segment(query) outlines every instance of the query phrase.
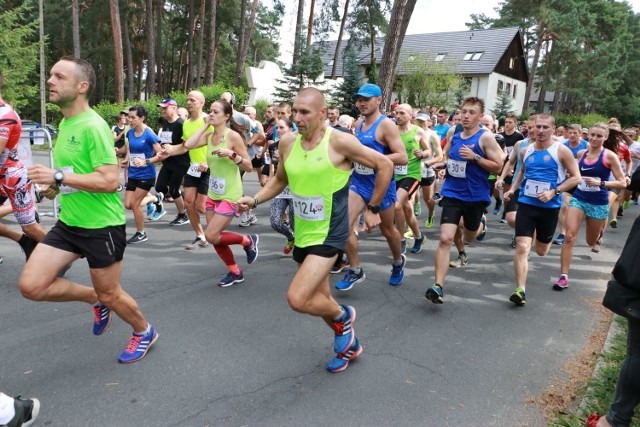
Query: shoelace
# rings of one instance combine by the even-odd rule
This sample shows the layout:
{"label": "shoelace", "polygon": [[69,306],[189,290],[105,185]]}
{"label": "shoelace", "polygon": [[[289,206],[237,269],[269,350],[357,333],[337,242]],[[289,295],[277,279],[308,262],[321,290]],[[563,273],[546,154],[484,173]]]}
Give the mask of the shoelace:
{"label": "shoelace", "polygon": [[136,351],[139,344],[143,337],[144,336],[133,335],[132,336],[125,352],[132,353]]}
{"label": "shoelace", "polygon": [[102,307],[93,307],[93,309],[95,317],[95,323],[100,323],[101,321]]}

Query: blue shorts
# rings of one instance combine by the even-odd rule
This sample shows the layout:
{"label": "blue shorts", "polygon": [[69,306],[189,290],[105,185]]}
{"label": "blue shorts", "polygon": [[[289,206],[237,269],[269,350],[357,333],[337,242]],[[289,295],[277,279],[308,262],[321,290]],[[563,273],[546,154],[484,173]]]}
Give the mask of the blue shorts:
{"label": "blue shorts", "polygon": [[[394,192],[392,193],[387,192],[384,196],[380,204],[380,210],[382,211],[394,206],[397,199],[394,187]],[[362,191],[362,187],[358,187],[354,185],[350,185],[349,188],[350,191],[358,195],[368,204],[370,203],[371,195]]]}
{"label": "blue shorts", "polygon": [[598,220],[604,220],[608,219],[609,205],[598,205],[592,204],[579,200],[572,196],[568,206],[577,208],[581,210],[585,213],[587,217]]}

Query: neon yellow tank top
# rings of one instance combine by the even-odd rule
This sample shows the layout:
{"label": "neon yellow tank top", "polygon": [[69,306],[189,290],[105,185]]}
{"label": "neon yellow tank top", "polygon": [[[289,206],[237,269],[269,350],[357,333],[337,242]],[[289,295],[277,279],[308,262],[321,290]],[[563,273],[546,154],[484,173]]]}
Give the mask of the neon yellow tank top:
{"label": "neon yellow tank top", "polygon": [[212,133],[208,138],[206,157],[210,172],[208,196],[214,200],[225,200],[236,205],[238,199],[242,196],[243,190],[239,167],[230,158],[226,157],[220,158],[211,152],[218,148],[228,148],[227,139],[230,129],[226,128],[221,141],[217,146],[212,144]]}

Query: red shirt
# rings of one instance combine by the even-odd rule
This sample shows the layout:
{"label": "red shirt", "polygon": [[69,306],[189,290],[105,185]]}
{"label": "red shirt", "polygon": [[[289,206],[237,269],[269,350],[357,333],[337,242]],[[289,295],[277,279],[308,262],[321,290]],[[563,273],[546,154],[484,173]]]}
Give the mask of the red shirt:
{"label": "red shirt", "polygon": [[0,138],[9,139],[4,149],[0,153],[0,170],[10,167],[18,166],[18,157],[17,148],[20,136],[22,125],[19,117],[10,105],[6,104],[0,97]]}

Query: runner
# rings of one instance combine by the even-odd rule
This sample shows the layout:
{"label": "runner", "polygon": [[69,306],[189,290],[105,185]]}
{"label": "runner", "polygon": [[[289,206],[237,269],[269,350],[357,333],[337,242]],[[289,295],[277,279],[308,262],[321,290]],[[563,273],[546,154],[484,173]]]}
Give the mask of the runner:
{"label": "runner", "polygon": [[431,149],[431,156],[424,161],[422,170],[421,183],[423,198],[428,208],[428,215],[424,225],[428,229],[432,228],[435,206],[434,193],[435,189],[436,173],[433,167],[436,164],[442,162],[443,156],[439,138],[433,130],[428,128],[428,123],[430,120],[427,114],[421,112],[416,115],[416,122],[426,133],[428,142]]}
{"label": "runner", "polygon": [[[287,300],[293,310],[322,318],[335,332],[333,351],[337,354],[327,363],[327,368],[331,373],[345,370],[351,361],[360,355],[362,348],[353,330],[356,314],[354,307],[338,304],[331,295],[329,288],[329,272],[342,251],[350,234],[350,227],[348,211],[348,182],[353,162],[378,171],[370,203],[377,205],[381,204],[393,175],[393,163],[376,151],[367,149],[349,134],[332,130],[324,125],[327,112],[323,93],[314,88],[305,88],[299,92],[294,102],[295,120],[299,128],[299,135],[288,133],[280,142],[280,153],[282,166],[278,168],[275,177],[253,197],[244,197],[237,202],[243,210],[263,203],[281,193],[288,184],[292,193],[296,218],[296,237],[293,257],[300,266],[288,289]],[[380,222],[380,216],[368,210],[365,216],[366,229],[370,233]],[[325,177],[319,181],[318,176]]]}
{"label": "runner", "polygon": [[[345,248],[350,267],[343,278],[335,285],[336,289],[344,291],[351,289],[354,285],[363,282],[366,276],[361,266],[358,251],[358,242],[356,234],[360,215],[364,209],[375,214],[379,214],[381,219],[380,229],[388,244],[392,254],[392,271],[389,284],[395,286],[401,284],[404,278],[404,267],[407,259],[401,252],[401,236],[394,224],[395,209],[392,209],[397,201],[395,181],[390,179],[385,196],[379,204],[371,202],[374,186],[377,182],[376,171],[371,168],[355,163],[349,190],[349,222],[352,232]],[[408,160],[397,126],[390,120],[381,114],[379,107],[382,99],[382,93],[379,87],[373,84],[364,84],[353,97],[357,107],[364,118],[357,127],[356,135],[362,144],[385,155],[396,165],[406,165]]]}
{"label": "runner", "polygon": [[[602,244],[602,231],[605,227],[608,217],[608,189],[613,188],[624,189],[626,185],[625,178],[617,155],[603,146],[608,137],[609,129],[605,123],[596,123],[590,128],[588,148],[578,154],[580,171],[582,178],[579,185],[575,189],[569,203],[567,211],[565,240],[561,252],[560,278],[553,285],[554,290],[562,290],[569,287],[569,271],[573,254],[573,250],[579,228],[586,217],[586,242],[591,247]],[[615,180],[609,179],[612,173]]]}
{"label": "runner", "polygon": [[526,305],[525,289],[528,270],[528,257],[535,234],[536,253],[540,256],[546,255],[550,248],[562,203],[561,193],[576,186],[580,181],[580,174],[576,163],[570,150],[560,142],[553,139],[555,123],[554,117],[546,113],[536,117],[536,141],[528,146],[521,154],[522,166],[513,182],[512,188],[503,195],[507,201],[521,188],[519,194],[516,221],[516,252],[514,258],[514,267],[517,286],[509,299],[517,305]]}
{"label": "runner", "polygon": [[[100,336],[109,328],[112,310],[134,329],[127,348],[118,357],[120,363],[130,363],[142,359],[158,338],[157,332],[144,318],[134,299],[122,290],[120,283],[123,254],[126,246],[125,219],[124,210],[117,191],[119,173],[110,130],[107,124],[89,105],[88,99],[95,84],[95,72],[89,63],[83,59],[63,58],[52,67],[49,82],[51,102],[59,106],[64,117],[61,123],[54,154],[55,171],[39,164],[28,169],[32,181],[46,187],[42,191],[60,192],[61,211],[58,221],[33,252],[20,277],[20,290],[26,298],[36,301],[78,301],[92,304],[95,317],[93,333]],[[68,264],[84,256],[88,261],[93,287],[86,287],[57,276]]]}
{"label": "runner", "polygon": [[[514,150],[516,143],[524,139],[523,134],[517,131],[517,116],[513,113],[507,113],[504,123],[504,131],[500,133],[503,139],[507,157],[509,159]],[[508,191],[512,182],[512,175],[507,173],[503,179],[505,184],[502,192]],[[500,221],[502,223],[507,223],[506,217],[507,209],[505,204],[502,217]],[[499,208],[496,208],[493,213],[497,215],[499,212]],[[500,187],[496,183],[496,188],[499,193]],[[498,204],[499,199],[497,199],[495,204]]]}
{"label": "runner", "polygon": [[480,128],[480,120],[484,112],[484,100],[474,97],[469,97],[464,100],[461,112],[463,131],[455,134],[445,148],[447,176],[442,188],[442,211],[439,242],[435,256],[435,284],[426,291],[426,298],[437,304],[442,304],[444,300],[443,286],[450,263],[450,249],[455,240],[459,253],[460,266],[467,264],[467,256],[464,250],[464,240],[472,241],[486,231],[483,221],[485,208],[489,205],[491,198],[488,177],[490,173],[499,173],[503,164],[503,153],[492,134],[486,128]]}
{"label": "runner", "polygon": [[[123,169],[125,186],[123,187],[120,183],[118,187],[118,191],[122,191],[126,185],[128,181],[128,142],[126,136],[127,131],[131,128],[128,123],[128,109],[120,112],[117,118],[117,124],[112,127],[112,131],[114,139],[114,145],[117,158],[120,159],[120,167]],[[127,162],[124,162],[123,159],[127,159]]]}
{"label": "runner", "polygon": [[[291,253],[294,247],[294,214],[293,203],[291,193],[287,186],[284,191],[272,199],[270,209],[270,219],[271,227],[279,233],[285,236],[287,240],[282,253],[286,254]],[[293,131],[293,125],[290,119],[286,118],[277,121],[276,125],[280,138]],[[279,142],[272,144],[273,149],[272,154],[273,162],[271,166],[271,177],[276,173],[279,160]],[[288,222],[284,220],[284,215],[287,213]]]}
{"label": "runner", "polygon": [[[604,146],[618,155],[624,175],[625,175],[626,185],[630,185],[630,172],[632,169],[631,155],[628,146],[632,142],[619,128],[619,124],[615,123],[609,125],[609,136],[605,142]],[[612,218],[609,223],[612,228],[617,228],[617,218],[623,216],[623,203],[624,193],[621,189],[613,188],[609,192],[609,213]]]}

